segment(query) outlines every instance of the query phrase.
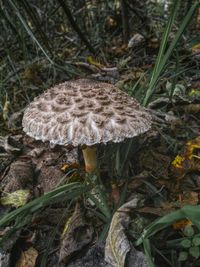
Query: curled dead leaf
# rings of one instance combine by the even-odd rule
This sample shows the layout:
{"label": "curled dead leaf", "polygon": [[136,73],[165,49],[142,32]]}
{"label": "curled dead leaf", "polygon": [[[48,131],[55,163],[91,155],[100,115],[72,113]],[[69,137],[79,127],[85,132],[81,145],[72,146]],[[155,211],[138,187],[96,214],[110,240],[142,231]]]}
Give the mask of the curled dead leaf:
{"label": "curled dead leaf", "polygon": [[127,203],[126,203],[117,210],[113,216],[109,231],[108,236],[106,240],[105,255],[105,259],[107,263],[111,266],[116,267],[121,267],[125,266],[125,262],[127,254],[131,249],[131,246],[125,233],[126,228],[127,228],[130,221],[130,217],[129,214],[132,210],[141,206],[141,197],[139,196],[135,196],[132,200]]}

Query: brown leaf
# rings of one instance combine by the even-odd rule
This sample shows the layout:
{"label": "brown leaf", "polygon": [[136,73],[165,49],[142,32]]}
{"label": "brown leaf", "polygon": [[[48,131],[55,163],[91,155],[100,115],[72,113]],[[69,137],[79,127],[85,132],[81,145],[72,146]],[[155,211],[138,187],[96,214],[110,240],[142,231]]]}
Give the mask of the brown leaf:
{"label": "brown leaf", "polygon": [[34,169],[34,168],[30,159],[23,157],[25,158],[20,158],[16,161],[11,164],[8,172],[4,176],[0,186],[1,190],[6,193],[11,193],[21,189],[30,188],[32,188],[33,183]]}
{"label": "brown leaf", "polygon": [[189,105],[185,105],[184,104],[183,109],[186,113],[195,114],[200,113],[200,104],[187,104]]}
{"label": "brown leaf", "polygon": [[22,252],[21,255],[16,264],[15,267],[34,267],[35,265],[38,254],[37,250],[32,247],[31,247],[27,250]]}
{"label": "brown leaf", "polygon": [[68,220],[66,224],[62,235],[62,239],[60,247],[59,258],[59,262],[64,262],[66,263],[74,253],[79,251],[85,247],[88,243],[90,243],[93,237],[93,229],[92,227],[85,219],[79,203],[77,203],[75,210],[73,214]]}
{"label": "brown leaf", "polygon": [[56,166],[43,166],[40,170],[40,172],[38,178],[38,183],[40,187],[44,192],[48,192],[52,190],[58,186],[62,184],[60,183],[63,182],[65,177],[65,174]]}
{"label": "brown leaf", "polygon": [[141,169],[144,169],[150,171],[157,177],[167,179],[169,175],[169,169],[171,161],[171,158],[168,156],[158,152],[151,149],[152,150],[146,150],[142,152],[141,151],[140,160]]}
{"label": "brown leaf", "polygon": [[174,230],[181,229],[182,229],[189,225],[192,225],[192,222],[189,220],[182,220],[180,221],[179,221],[173,224],[172,226]]}
{"label": "brown leaf", "polygon": [[189,191],[191,192],[187,192],[179,196],[179,200],[180,200],[182,206],[189,205],[197,205],[199,201],[199,196],[197,192]]}

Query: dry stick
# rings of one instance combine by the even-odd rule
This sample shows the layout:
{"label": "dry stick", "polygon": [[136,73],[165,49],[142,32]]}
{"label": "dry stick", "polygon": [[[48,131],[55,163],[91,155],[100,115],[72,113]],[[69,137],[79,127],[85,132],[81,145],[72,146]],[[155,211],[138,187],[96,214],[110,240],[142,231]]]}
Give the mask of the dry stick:
{"label": "dry stick", "polygon": [[129,31],[128,16],[128,12],[127,5],[125,0],[121,0],[121,13],[122,19],[123,35],[125,43],[127,43],[129,39]]}
{"label": "dry stick", "polygon": [[58,0],[58,1],[62,7],[72,27],[76,32],[80,38],[85,44],[86,46],[92,54],[96,54],[95,50],[94,49],[84,35],[77,24],[76,23],[71,12],[69,8],[65,2],[64,0]]}

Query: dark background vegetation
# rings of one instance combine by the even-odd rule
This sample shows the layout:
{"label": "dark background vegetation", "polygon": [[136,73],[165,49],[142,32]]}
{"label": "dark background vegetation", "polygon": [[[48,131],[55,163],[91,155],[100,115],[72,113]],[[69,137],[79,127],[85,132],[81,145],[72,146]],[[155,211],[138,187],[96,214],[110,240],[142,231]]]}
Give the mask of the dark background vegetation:
{"label": "dark background vegetation", "polygon": [[[11,113],[24,107],[33,97],[44,89],[58,82],[85,74],[83,68],[77,68],[75,63],[80,62],[87,62],[87,56],[98,57],[98,62],[106,66],[112,67],[117,65],[121,59],[125,58],[129,55],[141,65],[140,58],[148,60],[148,52],[150,57],[149,64],[154,61],[157,50],[153,51],[148,51],[148,42],[153,38],[161,39],[163,27],[166,23],[166,19],[173,1],[108,1],[28,1],[24,0],[20,1],[9,0],[7,1],[1,1],[0,13],[1,17],[0,24],[1,29],[0,48],[1,69],[0,74],[1,81],[0,86],[0,110],[8,108]],[[145,39],[144,49],[138,53],[138,48],[134,51],[128,51],[122,46],[128,42],[135,32],[143,35]],[[173,30],[178,29],[180,22],[195,1],[181,1],[181,5],[176,23]],[[198,36],[195,17],[183,40],[193,34]],[[186,45],[190,46],[198,40],[189,38]],[[197,12],[195,16],[197,19]]]}

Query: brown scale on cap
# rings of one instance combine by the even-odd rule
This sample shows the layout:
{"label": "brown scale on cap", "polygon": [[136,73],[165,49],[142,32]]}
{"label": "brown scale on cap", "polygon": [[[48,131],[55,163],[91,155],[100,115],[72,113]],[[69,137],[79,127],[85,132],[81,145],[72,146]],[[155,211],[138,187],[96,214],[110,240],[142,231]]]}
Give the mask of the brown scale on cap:
{"label": "brown scale on cap", "polygon": [[60,145],[71,144],[75,146],[80,145],[86,145],[90,146],[99,143],[105,143],[110,141],[114,142],[118,142],[122,141],[126,138],[130,138],[143,133],[150,129],[151,125],[151,117],[145,109],[141,107],[137,101],[111,84],[85,79],[80,79],[73,81],[69,81],[58,85],[48,90],[39,96],[35,98],[25,111],[23,119],[23,127],[25,132],[30,136],[38,140],[47,141],[51,143]]}

